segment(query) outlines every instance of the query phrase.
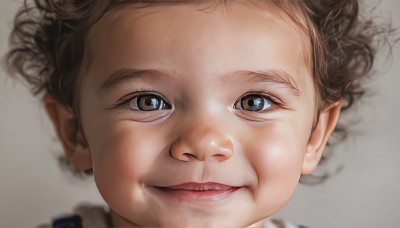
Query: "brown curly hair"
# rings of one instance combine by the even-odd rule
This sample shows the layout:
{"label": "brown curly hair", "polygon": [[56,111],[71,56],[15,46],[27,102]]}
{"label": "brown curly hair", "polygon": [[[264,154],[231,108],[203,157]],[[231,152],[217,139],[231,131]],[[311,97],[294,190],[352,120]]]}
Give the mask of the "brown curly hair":
{"label": "brown curly hair", "polygon": [[[30,84],[32,91],[35,95],[46,92],[74,110],[79,124],[79,95],[78,91],[79,73],[84,64],[84,58],[86,43],[86,38],[91,27],[97,21],[109,10],[122,5],[135,3],[140,7],[146,7],[155,4],[199,3],[201,1],[191,0],[170,1],[150,0],[87,0],[83,1],[73,0],[34,0],[34,4],[30,5],[25,0],[25,4],[16,15],[10,41],[11,48],[6,58],[10,71],[19,76]],[[270,1],[285,11],[294,3],[305,20],[305,24],[295,21],[300,18],[291,17],[293,21],[304,26],[311,43],[311,62],[317,99],[318,111],[339,100],[343,101],[342,111],[346,110],[365,93],[362,82],[370,73],[374,60],[377,42],[385,31],[377,26],[370,20],[361,20],[359,14],[359,7],[358,0],[306,0],[302,1],[283,0],[279,1]],[[234,0],[216,0],[208,2],[227,4]],[[337,127],[334,131],[344,134],[344,129]]]}

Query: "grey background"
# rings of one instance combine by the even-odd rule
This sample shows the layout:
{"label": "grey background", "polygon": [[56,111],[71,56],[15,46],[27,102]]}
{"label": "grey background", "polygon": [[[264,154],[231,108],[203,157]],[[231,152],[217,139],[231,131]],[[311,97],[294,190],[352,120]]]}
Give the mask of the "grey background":
{"label": "grey background", "polygon": [[[400,137],[400,100],[399,96],[400,80],[400,49],[398,45],[393,48],[393,61],[382,58],[376,64],[378,72],[370,84],[374,96],[367,98],[348,119],[362,118],[353,128],[348,140],[334,148],[336,154],[328,164],[326,170],[333,172],[338,167],[343,166],[342,171],[336,174],[325,183],[315,186],[300,185],[289,204],[275,216],[313,227],[400,227],[400,151],[399,147]],[[34,227],[39,224],[49,222],[51,217],[70,211],[79,203],[84,202],[103,203],[92,180],[82,181],[74,178],[61,170],[55,160],[61,149],[46,115],[42,109],[40,101],[30,95],[28,90],[21,84],[9,79],[5,72],[1,69],[0,77],[0,227],[8,228],[17,227]],[[3,55],[7,49],[7,42],[12,19],[21,1],[3,0],[0,3],[0,54]],[[383,20],[391,20],[396,26],[400,26],[400,2],[396,0],[382,0],[373,14]],[[375,5],[376,0],[362,1],[368,9]]]}

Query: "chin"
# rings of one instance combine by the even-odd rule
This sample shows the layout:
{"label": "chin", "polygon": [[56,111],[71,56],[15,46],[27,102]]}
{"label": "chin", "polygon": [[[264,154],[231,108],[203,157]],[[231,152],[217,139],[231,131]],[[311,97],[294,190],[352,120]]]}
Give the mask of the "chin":
{"label": "chin", "polygon": [[168,228],[171,227],[177,228],[175,227],[196,228],[213,228],[236,227],[244,227],[250,224],[244,224],[243,221],[238,221],[233,218],[219,218],[218,216],[206,217],[197,216],[185,217],[181,216],[177,216],[174,218],[168,218],[160,224],[160,227],[164,227]]}

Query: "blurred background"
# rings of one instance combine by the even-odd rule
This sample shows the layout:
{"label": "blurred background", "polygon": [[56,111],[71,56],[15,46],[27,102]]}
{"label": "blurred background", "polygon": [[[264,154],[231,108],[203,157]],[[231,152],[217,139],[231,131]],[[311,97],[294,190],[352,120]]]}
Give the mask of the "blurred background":
{"label": "blurred background", "polygon": [[[371,96],[365,98],[352,114],[344,118],[353,121],[349,137],[345,142],[333,147],[334,155],[325,167],[317,172],[323,173],[327,171],[333,173],[332,177],[322,184],[310,186],[301,184],[288,205],[274,216],[315,228],[315,227],[400,227],[400,74],[400,44],[393,47],[393,59],[388,58],[384,54],[376,63],[377,73],[369,84]],[[80,203],[87,202],[102,204],[103,202],[92,179],[80,180],[61,170],[57,162],[61,149],[51,125],[41,106],[39,99],[31,96],[28,89],[18,82],[9,78],[2,68],[0,75],[0,227],[9,228],[34,227],[40,224],[50,222],[51,217],[69,212]],[[392,22],[394,27],[400,27],[400,0],[361,0],[363,9],[370,9],[376,6],[373,15],[380,21]],[[13,18],[23,0],[1,0],[0,5],[0,55],[3,56],[7,50],[8,40]],[[341,172],[334,172],[341,168]]]}

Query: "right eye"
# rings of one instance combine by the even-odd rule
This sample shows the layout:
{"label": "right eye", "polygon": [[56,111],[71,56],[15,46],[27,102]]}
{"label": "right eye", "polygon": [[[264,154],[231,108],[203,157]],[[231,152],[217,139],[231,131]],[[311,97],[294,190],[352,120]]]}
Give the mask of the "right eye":
{"label": "right eye", "polygon": [[153,111],[167,109],[171,109],[171,105],[160,96],[159,95],[151,94],[143,94],[145,95],[140,95],[133,97],[129,100],[129,106],[132,110],[145,111]]}

